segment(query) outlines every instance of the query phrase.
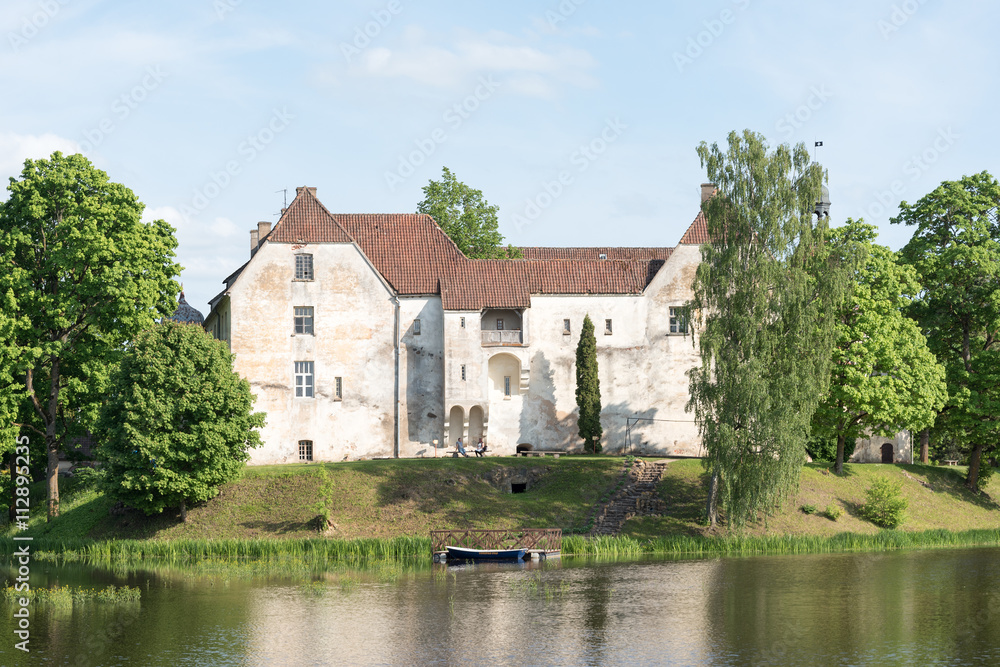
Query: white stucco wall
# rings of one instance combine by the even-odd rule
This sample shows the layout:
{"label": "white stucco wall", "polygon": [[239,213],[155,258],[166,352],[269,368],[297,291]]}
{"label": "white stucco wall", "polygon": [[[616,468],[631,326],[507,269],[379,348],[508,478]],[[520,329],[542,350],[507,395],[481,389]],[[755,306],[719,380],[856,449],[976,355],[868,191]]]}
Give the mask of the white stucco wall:
{"label": "white stucco wall", "polygon": [[[399,299],[401,324],[400,355],[400,457],[432,456],[433,439],[440,439],[444,429],[445,415],[442,401],[445,369],[444,350],[443,314],[440,297],[403,297]],[[413,322],[420,319],[420,334],[415,333]],[[390,376],[385,380],[391,384],[394,379]]]}

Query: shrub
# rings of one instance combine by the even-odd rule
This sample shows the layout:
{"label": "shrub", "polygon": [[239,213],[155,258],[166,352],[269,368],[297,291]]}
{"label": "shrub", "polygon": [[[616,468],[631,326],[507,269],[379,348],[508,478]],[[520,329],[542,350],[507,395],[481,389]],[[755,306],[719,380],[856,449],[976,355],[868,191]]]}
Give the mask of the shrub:
{"label": "shrub", "polygon": [[800,506],[800,510],[804,513],[810,515],[818,513],[818,508],[814,505],[808,504]]}
{"label": "shrub", "polygon": [[861,517],[880,527],[890,529],[895,528],[903,522],[908,501],[901,494],[902,482],[893,482],[883,476],[875,478],[865,493],[867,501],[858,509]]}
{"label": "shrub", "polygon": [[977,481],[977,487],[979,492],[983,492],[985,489],[994,473],[994,468],[987,463],[984,462],[980,467],[979,474]]}
{"label": "shrub", "polygon": [[829,519],[836,522],[843,513],[843,509],[836,505],[828,505],[825,510],[825,514]]}

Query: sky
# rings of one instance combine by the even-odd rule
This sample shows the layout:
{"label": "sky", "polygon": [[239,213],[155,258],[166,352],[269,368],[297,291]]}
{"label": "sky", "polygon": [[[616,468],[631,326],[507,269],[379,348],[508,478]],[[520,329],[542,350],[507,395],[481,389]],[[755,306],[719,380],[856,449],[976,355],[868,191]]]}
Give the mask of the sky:
{"label": "sky", "polygon": [[25,160],[78,151],[145,202],[145,219],[165,218],[177,231],[177,257],[188,302],[204,313],[226,277],[249,257],[249,232],[259,220],[274,223],[297,186],[316,186],[319,199],[334,213],[414,213],[424,186],[446,166],[498,208],[501,232],[512,244],[552,246],[674,246],[697,213],[705,172],[695,151],[700,142],[725,144],[728,133],[750,129],[765,136],[770,145],[804,143],[828,172],[833,226],[858,217],[879,226],[881,243],[898,250],[912,230],[888,223],[902,201],[914,202],[943,182],[985,170],[1000,174],[995,120],[1000,101],[1000,40],[995,39],[1000,7],[985,0],[845,0],[837,3],[752,0],[629,2],[566,0],[493,2],[184,0],[162,3],[116,0],[3,0],[0,17],[0,179],[18,176]]}

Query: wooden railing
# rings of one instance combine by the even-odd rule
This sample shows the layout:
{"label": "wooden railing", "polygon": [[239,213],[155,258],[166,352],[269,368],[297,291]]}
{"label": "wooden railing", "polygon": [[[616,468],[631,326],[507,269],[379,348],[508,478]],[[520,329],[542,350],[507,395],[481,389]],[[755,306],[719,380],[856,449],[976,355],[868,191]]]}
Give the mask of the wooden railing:
{"label": "wooden railing", "polygon": [[434,552],[444,551],[446,546],[452,546],[476,549],[493,550],[520,548],[550,552],[561,552],[561,529],[526,529],[492,530],[469,529],[465,530],[441,530],[431,531],[432,548]]}
{"label": "wooden railing", "polygon": [[482,338],[482,345],[486,346],[495,345],[519,345],[523,343],[522,330],[485,330],[481,332]]}

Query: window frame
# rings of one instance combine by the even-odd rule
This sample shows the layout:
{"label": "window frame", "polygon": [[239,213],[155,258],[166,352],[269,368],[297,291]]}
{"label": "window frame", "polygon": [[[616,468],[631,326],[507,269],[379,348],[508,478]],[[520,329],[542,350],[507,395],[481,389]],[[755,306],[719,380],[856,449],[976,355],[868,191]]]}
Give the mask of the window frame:
{"label": "window frame", "polygon": [[504,398],[507,399],[511,398],[512,393],[511,386],[511,376],[504,376],[504,385],[503,390],[504,394]]}
{"label": "window frame", "polygon": [[299,461],[313,461],[314,457],[313,446],[314,444],[312,440],[298,440],[299,452]]}
{"label": "window frame", "polygon": [[420,318],[416,318],[413,320],[412,331],[414,336],[418,336],[421,335],[421,322]]}
{"label": "window frame", "polygon": [[668,312],[669,316],[668,327],[669,335],[687,335],[689,328],[689,319],[687,309],[682,306],[670,306]]}
{"label": "window frame", "polygon": [[467,368],[465,364],[461,364],[460,369],[461,380],[464,381],[468,380],[467,379]]}
{"label": "window frame", "polygon": [[293,373],[294,381],[294,394],[295,398],[315,398],[315,361],[294,361]]}
{"label": "window frame", "polygon": [[[298,335],[315,335],[315,308],[312,306],[293,306],[293,334]],[[301,310],[308,311],[308,314],[297,312]]]}
{"label": "window frame", "polygon": [[571,320],[567,318],[563,318],[563,335],[571,335]]}
{"label": "window frame", "polygon": [[502,318],[497,318],[496,325],[496,330],[499,331],[503,331],[504,329],[504,318],[500,317]]}
{"label": "window frame", "polygon": [[334,376],[334,382],[333,401],[343,401],[343,380],[342,376]]}
{"label": "window frame", "polygon": [[604,335],[613,335],[613,326],[612,319],[606,318],[605,321],[605,328]]}
{"label": "window frame", "polygon": [[308,282],[314,281],[315,277],[313,257],[312,253],[296,253],[294,263],[294,280]]}

